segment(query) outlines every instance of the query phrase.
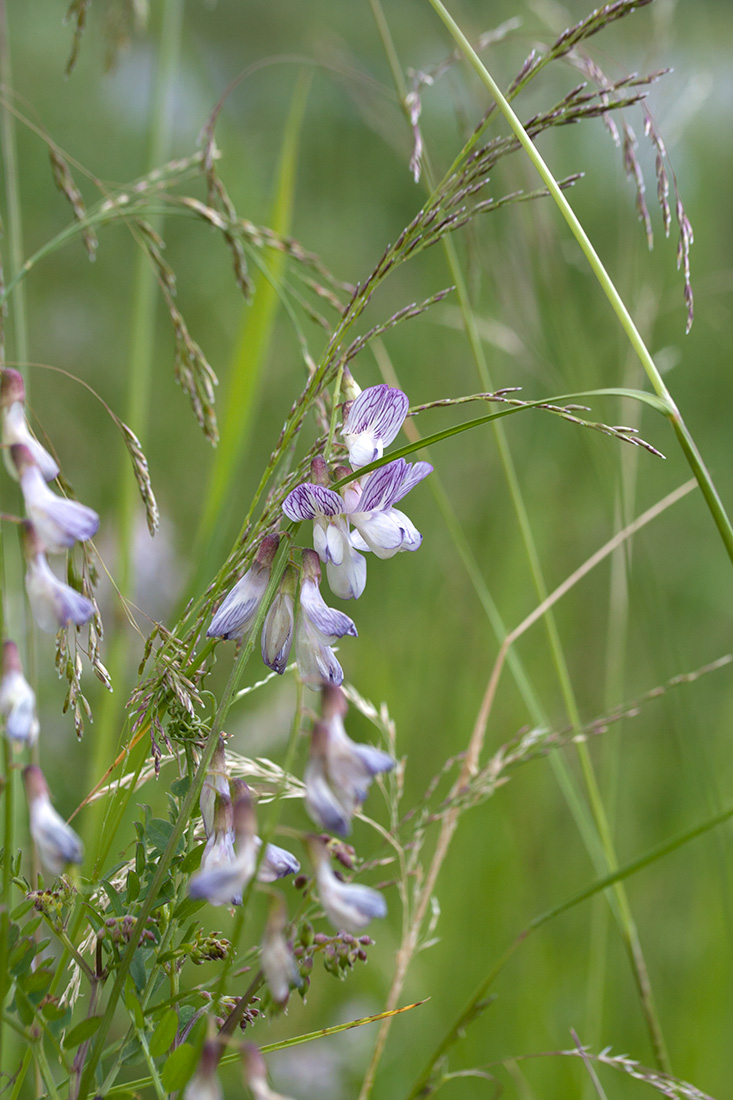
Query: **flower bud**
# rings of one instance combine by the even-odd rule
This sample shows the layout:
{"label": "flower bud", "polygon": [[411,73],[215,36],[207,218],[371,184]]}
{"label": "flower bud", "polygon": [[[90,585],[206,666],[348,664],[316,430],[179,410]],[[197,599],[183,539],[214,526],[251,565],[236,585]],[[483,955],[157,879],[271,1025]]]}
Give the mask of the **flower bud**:
{"label": "flower bud", "polygon": [[[14,444],[23,444],[28,448],[46,481],[54,480],[59,475],[59,466],[50,454],[33,436],[27,424],[24,405],[25,397],[25,389],[22,377],[18,371],[7,368],[0,371],[0,411],[2,418],[2,443],[8,448]],[[6,465],[12,477],[17,479],[17,471],[6,450]]]}
{"label": "flower bud", "polygon": [[278,590],[268,611],[263,627],[261,645],[263,662],[279,674],[284,674],[292,644],[294,628],[294,600],[297,583],[297,571],[291,566],[287,566]]}
{"label": "flower bud", "polygon": [[220,605],[207,632],[207,637],[218,637],[240,641],[252,626],[268,584],[272,565],[279,545],[279,536],[270,533],[263,539],[251,567],[233,587]]}

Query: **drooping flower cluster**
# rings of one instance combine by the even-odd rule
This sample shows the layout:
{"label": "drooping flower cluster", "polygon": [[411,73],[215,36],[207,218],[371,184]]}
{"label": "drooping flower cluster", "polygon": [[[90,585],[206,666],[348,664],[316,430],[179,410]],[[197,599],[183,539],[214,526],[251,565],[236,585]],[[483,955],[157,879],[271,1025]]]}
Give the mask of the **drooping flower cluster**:
{"label": "drooping flower cluster", "polygon": [[2,418],[2,439],[11,459],[7,464],[12,476],[19,481],[28,517],[23,523],[22,542],[27,565],[25,580],[28,597],[35,620],[42,630],[52,633],[71,624],[81,626],[94,616],[94,606],[90,600],[55,576],[48,563],[47,554],[63,553],[78,541],[85,541],[93,537],[98,528],[99,518],[96,512],[81,503],[59,496],[50,489],[47,483],[58,476],[59,468],[52,456],[33,436],[27,424],[24,405],[25,393],[22,377],[16,370],[4,369],[0,374],[0,410]]}
{"label": "drooping flower cluster", "polygon": [[199,870],[190,880],[189,891],[192,898],[203,898],[215,905],[241,905],[243,892],[257,871],[257,880],[262,883],[270,883],[299,871],[300,863],[289,851],[268,842],[263,857],[258,856],[263,841],[256,834],[256,817],[251,793],[246,783],[240,780],[229,781],[226,770],[224,741],[221,737],[201,791],[200,806],[207,839]]}
{"label": "drooping flower cluster", "polygon": [[[331,647],[340,637],[357,635],[356,626],[347,615],[326,605],[319,590],[321,576],[318,555],[307,549],[302,551],[299,589],[296,596],[298,573],[292,565],[287,567],[264,622],[261,640],[262,657],[266,665],[281,675],[285,670],[294,640],[297,665],[302,681],[316,689],[323,683],[340,684],[343,680],[343,671]],[[217,611],[207,632],[207,636],[241,640],[252,627],[268,584],[272,565],[279,541],[277,536],[268,535],[260,546],[252,566],[228,594]]]}
{"label": "drooping flower cluster", "polygon": [[[400,458],[346,484],[340,493],[328,487],[329,474],[325,461],[320,456],[312,462],[311,480],[296,487],[285,499],[282,511],[293,521],[313,520],[313,545],[326,568],[329,585],[335,594],[345,599],[361,597],[366,583],[366,561],[362,555],[366,551],[386,559],[403,550],[416,551],[423,540],[410,519],[394,506],[416,485],[432,471],[432,466],[424,461],[411,464]],[[352,404],[341,430],[352,467],[337,467],[334,474],[340,480],[383,456],[384,449],[396,436],[407,414],[407,396],[400,390],[381,385],[363,391]]]}

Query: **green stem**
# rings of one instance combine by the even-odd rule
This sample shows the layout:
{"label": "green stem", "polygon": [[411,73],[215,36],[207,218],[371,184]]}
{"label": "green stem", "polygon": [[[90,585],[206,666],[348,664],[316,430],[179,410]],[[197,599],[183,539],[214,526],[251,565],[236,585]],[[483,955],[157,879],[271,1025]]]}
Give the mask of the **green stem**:
{"label": "green stem", "polygon": [[619,320],[654,390],[667,404],[670,411],[668,415],[687,460],[699,484],[729,556],[733,563],[733,528],[710,475],[688,430],[626,306],[584,229],[554,177],[507,100],[466,37],[440,0],[428,0],[495,101],[559,209],[580,247]]}

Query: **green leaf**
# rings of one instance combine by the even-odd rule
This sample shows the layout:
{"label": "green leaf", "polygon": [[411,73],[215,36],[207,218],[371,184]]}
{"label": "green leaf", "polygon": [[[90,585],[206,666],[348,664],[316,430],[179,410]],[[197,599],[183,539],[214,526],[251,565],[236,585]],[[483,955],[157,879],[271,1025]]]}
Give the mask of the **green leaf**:
{"label": "green leaf", "polygon": [[[126,987],[125,998],[125,1005],[137,1029],[142,1030],[144,1027],[144,1018],[143,1011],[132,983],[128,980]],[[135,955],[136,959],[140,954],[139,950]],[[144,983],[144,971],[143,973],[143,985]]]}
{"label": "green leaf", "polygon": [[34,1007],[21,989],[16,986],[15,997],[15,1003],[18,1014],[22,1023],[27,1026],[33,1022],[35,1014]]}
{"label": "green leaf", "polygon": [[102,1021],[102,1016],[92,1016],[83,1020],[69,1031],[64,1038],[63,1044],[66,1049],[73,1049],[94,1035],[98,1029]]}
{"label": "green leaf", "polygon": [[167,1060],[161,1074],[161,1081],[166,1092],[173,1092],[182,1089],[194,1073],[198,1060],[198,1055],[196,1049],[188,1043],[184,1043],[173,1051]]}
{"label": "green leaf", "polygon": [[149,1044],[149,1050],[152,1057],[159,1057],[167,1052],[174,1040],[178,1030],[179,1023],[178,1014],[174,1008],[169,1008],[156,1027]]}
{"label": "green leaf", "polygon": [[140,879],[137,873],[131,869],[128,873],[126,884],[126,904],[128,905],[135,900],[136,900],[140,892]]}
{"label": "green leaf", "polygon": [[187,853],[180,866],[182,873],[189,874],[198,869],[202,856],[205,844],[198,845]]}
{"label": "green leaf", "polygon": [[146,836],[152,847],[157,849],[163,853],[174,828],[173,824],[163,819],[152,818],[149,822],[146,828]]}
{"label": "green leaf", "polygon": [[11,913],[11,919],[16,920],[23,916],[34,906],[34,902],[32,898],[27,898],[19,904]]}
{"label": "green leaf", "polygon": [[124,910],[118,892],[108,881],[102,881],[101,885],[108,897],[115,915],[115,916],[120,917],[124,916]]}
{"label": "green leaf", "polygon": [[52,971],[45,969],[38,969],[30,974],[23,982],[24,991],[28,994],[45,992],[53,977]]}

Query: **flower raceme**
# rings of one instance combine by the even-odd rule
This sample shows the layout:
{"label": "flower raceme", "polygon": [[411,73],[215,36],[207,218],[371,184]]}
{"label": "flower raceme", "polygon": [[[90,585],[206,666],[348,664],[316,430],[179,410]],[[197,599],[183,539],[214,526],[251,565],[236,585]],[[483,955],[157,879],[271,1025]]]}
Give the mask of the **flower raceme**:
{"label": "flower raceme", "polygon": [[[204,898],[214,905],[226,905],[241,904],[243,891],[254,875],[256,865],[257,851],[255,842],[256,820],[251,795],[247,792],[236,799],[233,808],[229,796],[217,795],[214,830],[207,844],[200,869],[191,879],[189,886],[189,896],[194,899]],[[235,838],[236,844],[232,841],[232,832]]]}
{"label": "flower raceme", "polygon": [[11,458],[16,469],[28,516],[33,524],[40,539],[49,553],[60,553],[73,546],[76,541],[85,541],[93,537],[99,526],[99,517],[94,510],[76,501],[60,497],[48,487],[42,471],[28,446],[18,443],[11,446]]}
{"label": "flower raceme", "polygon": [[83,858],[83,848],[81,840],[72,828],[64,821],[51,804],[47,785],[41,769],[33,764],[24,769],[23,775],[29,809],[31,835],[35,843],[42,863],[54,876],[62,873],[68,863],[81,863]]}
{"label": "flower raceme", "polygon": [[[401,550],[417,551],[422,541],[420,534],[407,516],[393,506],[434,469],[428,462],[407,463],[404,459],[398,459],[349,484],[341,494],[325,486],[310,482],[304,483],[292,490],[283,503],[283,512],[294,521],[314,520],[314,546],[321,561],[326,564],[329,585],[334,593],[342,598],[358,598],[363,592],[366,581],[366,562],[359,551],[370,551],[380,558],[389,558]],[[356,530],[349,532],[350,522]]]}

